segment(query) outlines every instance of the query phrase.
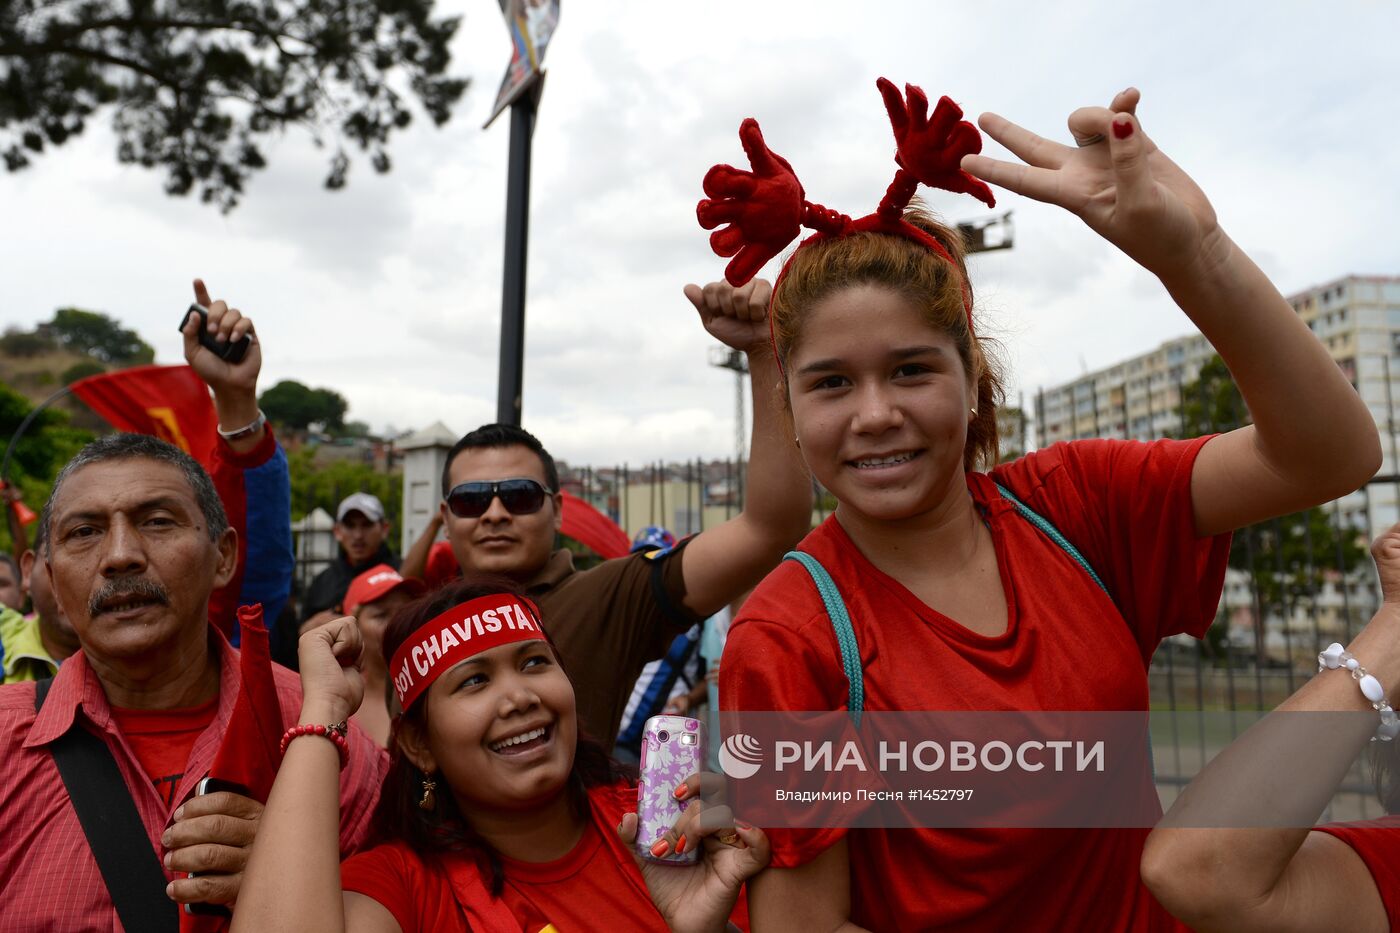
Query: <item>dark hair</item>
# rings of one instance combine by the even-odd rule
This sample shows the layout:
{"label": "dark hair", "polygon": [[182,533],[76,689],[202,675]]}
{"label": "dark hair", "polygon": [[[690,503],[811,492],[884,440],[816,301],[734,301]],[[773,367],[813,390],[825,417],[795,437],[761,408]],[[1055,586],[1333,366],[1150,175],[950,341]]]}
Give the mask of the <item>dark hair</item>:
{"label": "dark hair", "polygon": [[522,446],[534,452],[539,458],[542,464],[547,486],[554,492],[559,492],[559,478],[555,461],[536,437],[518,426],[496,423],[482,426],[460,438],[450,450],[443,467],[442,482],[442,494],[445,498],[451,489],[450,471],[455,458],[464,450],[482,448],[495,448]]}
{"label": "dark hair", "polygon": [[0,553],[0,562],[9,566],[16,582],[21,579],[21,573],[17,563],[11,555],[7,553]]}
{"label": "dark hair", "polygon": [[965,302],[972,304],[972,290],[965,264],[965,243],[960,233],[938,220],[915,199],[903,215],[904,220],[938,240],[954,260],[953,264],[924,245],[903,236],[868,231],[836,239],[818,240],[795,251],[772,297],[770,310],[778,355],[786,373],[808,311],[832,293],[854,286],[877,285],[903,295],[919,309],[926,323],[950,336],[969,375],[976,378],[974,393],[977,415],[969,424],[964,450],[964,469],[995,465],[999,457],[997,409],[1004,397],[1002,371],[989,338],[972,334]]}
{"label": "dark hair", "polygon": [[[495,849],[476,833],[460,811],[449,787],[435,793],[435,806],[427,812],[418,806],[426,774],[414,765],[398,746],[399,731],[407,725],[426,731],[426,696],[422,696],[396,718],[389,744],[391,760],[374,816],[373,833],[376,842],[404,841],[416,852],[432,857],[447,852],[463,853],[475,858],[493,896],[501,895],[505,880],[503,864]],[[523,597],[523,590],[507,578],[477,575],[447,585],[400,608],[388,625],[381,640],[386,663],[415,632],[453,606],[483,596],[505,594]],[[581,724],[573,763],[566,790],[574,815],[587,820],[589,813],[588,788],[614,783],[628,776],[599,743],[584,734]]]}
{"label": "dark hair", "polygon": [[64,466],[55,479],[50,495],[43,508],[40,523],[40,540],[46,541],[50,535],[53,508],[63,487],[73,473],[91,464],[107,461],[144,458],[174,465],[182,471],[203,514],[209,538],[216,542],[229,526],[224,508],[210,477],[196,460],[179,448],[154,436],[130,433],[118,433],[100,438],[86,445]]}

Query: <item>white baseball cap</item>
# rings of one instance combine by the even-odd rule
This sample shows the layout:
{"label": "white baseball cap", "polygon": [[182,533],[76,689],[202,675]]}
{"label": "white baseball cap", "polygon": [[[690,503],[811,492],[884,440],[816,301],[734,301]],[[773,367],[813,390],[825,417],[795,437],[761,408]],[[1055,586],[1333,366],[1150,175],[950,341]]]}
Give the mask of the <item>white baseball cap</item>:
{"label": "white baseball cap", "polygon": [[382,522],[385,517],[385,512],[382,504],[378,498],[371,494],[363,492],[356,492],[343,499],[337,509],[337,522],[343,522],[349,512],[358,511],[371,521]]}

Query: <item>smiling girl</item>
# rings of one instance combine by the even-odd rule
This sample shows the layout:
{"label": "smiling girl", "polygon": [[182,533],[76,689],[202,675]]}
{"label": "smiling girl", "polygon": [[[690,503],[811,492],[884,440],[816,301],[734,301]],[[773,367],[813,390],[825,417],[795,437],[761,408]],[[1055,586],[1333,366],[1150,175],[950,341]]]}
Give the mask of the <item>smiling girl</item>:
{"label": "smiling girl", "polygon": [[[1336,364],[1256,266],[1224,232],[1203,193],[1144,133],[1135,115],[1138,91],[1124,91],[1106,108],[1081,108],[1068,121],[1077,145],[1060,145],[987,113],[980,126],[1027,164],[983,158],[977,132],[946,97],[931,116],[922,92],[910,87],[907,102],[882,79],[901,167],[877,213],[855,221],[806,200],[788,163],[771,153],[750,121],[741,132],[754,172],[718,167],[707,177],[701,224],[730,223],[711,240],[721,255],[735,255],[730,281],[750,275],[796,234],[794,217],[819,230],[789,258],[771,301],[775,344],[799,447],[814,476],[839,501],[834,513],[799,545],[833,576],[854,628],[867,710],[1147,710],[1147,664],[1162,637],[1185,631],[1200,637],[1214,618],[1232,529],[1341,496],[1369,478],[1381,460],[1375,424]],[[1227,434],[1188,440],[1070,442],[997,466],[998,370],[979,331],[959,233],[906,206],[918,181],[993,200],[981,179],[1070,211],[1153,274],[1225,359],[1248,404],[1254,423]],[[1176,924],[1142,887],[1137,867],[1147,829],[940,829],[773,830],[773,867],[754,880],[750,901],[755,930],[1011,929],[1156,930]],[[721,706],[735,711],[847,709],[849,687],[832,623],[807,571],[789,561],[760,584],[731,631],[721,669]],[[1087,568],[1019,511],[1018,500],[1050,522],[1086,560]]]}
{"label": "smiling girl", "polygon": [[[598,744],[580,736],[572,686],[542,630],[536,609],[510,583],[455,583],[400,610],[383,636],[393,685],[404,711],[395,724],[392,761],[376,814],[377,845],[339,865],[336,850],[337,729],[362,700],[363,682],[355,666],[361,650],[360,632],[350,618],[305,633],[298,648],[304,694],[300,729],[288,733],[287,751],[266,808],[235,913],[235,931],[419,931],[724,930],[744,880],[767,864],[768,845],[762,831],[745,826],[705,825],[685,813],[674,846],[702,846],[703,857],[695,866],[640,862],[634,855],[636,787],[620,774]],[[738,839],[732,847],[718,842],[713,834],[732,828]]]}

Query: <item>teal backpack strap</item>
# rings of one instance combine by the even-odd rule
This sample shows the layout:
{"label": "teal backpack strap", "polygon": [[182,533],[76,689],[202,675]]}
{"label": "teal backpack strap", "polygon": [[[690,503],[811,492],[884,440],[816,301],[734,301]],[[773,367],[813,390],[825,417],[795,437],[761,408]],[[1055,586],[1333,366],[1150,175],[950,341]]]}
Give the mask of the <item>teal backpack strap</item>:
{"label": "teal backpack strap", "polygon": [[784,560],[794,560],[803,566],[812,578],[821,597],[837,639],[843,666],[848,682],[848,709],[854,725],[859,728],[863,710],[863,673],[857,640],[844,602],[834,581],[819,561],[809,554],[794,550],[784,555]]}
{"label": "teal backpack strap", "polygon": [[1013,504],[1019,514],[1053,541],[1057,546],[1082,567],[1103,592],[1112,600],[1112,595],[1085,557],[1065,538],[1053,524],[1022,502],[1004,486],[996,483],[996,487],[1002,496]]}
{"label": "teal backpack strap", "polygon": [[[1081,566],[1105,594],[1113,601],[1113,597],[1111,593],[1084,556],[1046,519],[1021,501],[1005,487],[996,484],[1001,495],[1013,504],[1020,515],[1048,537],[1070,557]],[[1148,758],[1155,784],[1155,765],[1150,731],[1147,736]]]}

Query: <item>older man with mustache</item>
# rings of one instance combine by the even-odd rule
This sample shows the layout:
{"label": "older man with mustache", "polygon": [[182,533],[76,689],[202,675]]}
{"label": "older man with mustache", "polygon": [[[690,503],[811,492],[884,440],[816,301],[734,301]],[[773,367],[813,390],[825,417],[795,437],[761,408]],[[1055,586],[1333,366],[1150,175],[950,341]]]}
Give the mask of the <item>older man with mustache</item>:
{"label": "older man with mustache", "polygon": [[[170,444],[145,435],[118,434],[90,443],[61,470],[41,519],[48,542],[42,558],[58,606],[73,626],[81,646],[50,681],[0,686],[0,927],[9,930],[176,930],[180,902],[232,904],[262,809],[256,801],[228,791],[192,796],[198,781],[208,773],[234,709],[241,679],[238,654],[209,616],[211,595],[237,577],[239,545],[214,484],[197,461]],[[222,432],[232,445],[256,443],[266,429],[256,408],[255,386],[261,351],[255,342],[242,363],[232,367],[197,344],[197,321],[186,330],[186,357],[214,391]],[[342,848],[348,852],[365,836],[385,764],[384,756],[352,725],[348,735],[349,760],[341,778]],[[222,302],[210,302],[197,282],[196,295],[208,307],[211,331],[235,341],[252,330],[252,322]],[[296,676],[277,668],[274,677],[284,727],[295,723],[301,700]],[[105,770],[111,779],[84,787]],[[215,456],[238,456],[236,445]]]}

